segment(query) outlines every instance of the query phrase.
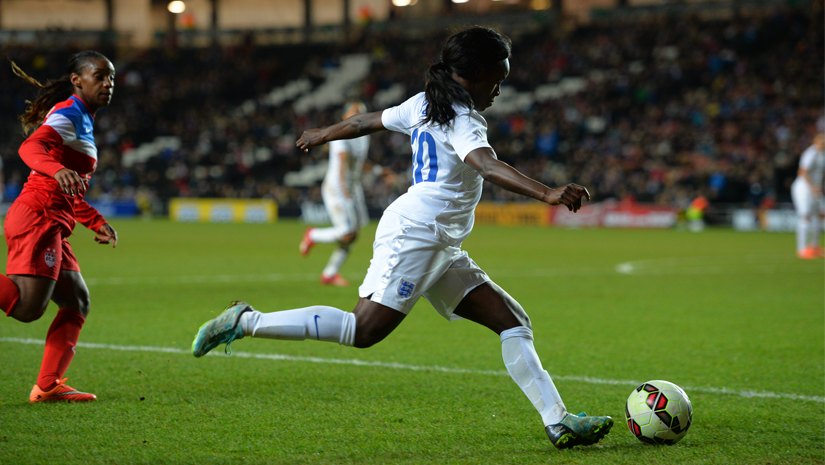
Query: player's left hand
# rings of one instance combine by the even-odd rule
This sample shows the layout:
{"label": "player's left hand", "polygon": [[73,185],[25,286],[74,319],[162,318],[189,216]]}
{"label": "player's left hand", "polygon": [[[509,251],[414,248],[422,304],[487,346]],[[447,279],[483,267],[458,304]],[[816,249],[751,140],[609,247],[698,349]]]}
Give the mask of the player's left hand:
{"label": "player's left hand", "polygon": [[577,212],[581,207],[582,199],[591,200],[591,196],[585,187],[572,183],[571,183],[553,190],[547,198],[546,202],[551,205],[566,205],[569,211]]}
{"label": "player's left hand", "polygon": [[96,237],[93,239],[100,244],[107,244],[112,243],[113,249],[117,244],[117,235],[116,231],[112,228],[110,224],[106,223],[99,229]]}
{"label": "player's left hand", "polygon": [[322,129],[311,129],[304,131],[299,139],[296,143],[297,147],[304,152],[308,152],[309,149],[323,144]]}

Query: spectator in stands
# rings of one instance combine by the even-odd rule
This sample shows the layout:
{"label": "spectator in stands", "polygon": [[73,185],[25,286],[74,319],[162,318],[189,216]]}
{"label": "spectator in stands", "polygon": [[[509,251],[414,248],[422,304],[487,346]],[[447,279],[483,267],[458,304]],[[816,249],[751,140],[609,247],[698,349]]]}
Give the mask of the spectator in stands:
{"label": "spectator in stands", "polygon": [[[796,156],[806,148],[800,146],[822,123],[824,55],[821,1],[805,7],[745,13],[729,19],[665,18],[599,20],[559,37],[556,29],[526,30],[517,41],[514,69],[501,100],[516,92],[531,103],[499,114],[488,132],[502,159],[520,168],[525,166],[547,183],[572,176],[592,186],[598,198],[632,196],[642,202],[669,204],[684,209],[697,196],[706,194],[713,205],[759,201],[750,191],[754,186],[784,202],[790,201],[790,185],[796,175]],[[314,194],[312,190],[283,186],[283,175],[313,160],[290,156],[290,138],[304,128],[332,124],[333,112],[317,108],[297,116],[289,98],[272,104],[269,92],[294,80],[308,79],[317,86],[323,81],[322,64],[334,64],[341,53],[367,53],[372,59],[371,75],[355,89],[366,103],[375,105],[391,90],[398,93],[394,104],[415,93],[422,62],[438,53],[431,38],[401,37],[399,33],[369,32],[359,41],[330,52],[307,46],[272,49],[261,47],[195,49],[179,56],[160,49],[147,50],[123,60],[119,104],[125,108],[101,120],[98,142],[102,155],[145,145],[163,134],[178,137],[182,145],[131,165],[120,164],[120,156],[105,156],[90,195],[106,193],[115,198],[134,196],[138,185],[151,188],[161,200],[176,196],[277,196],[280,205],[294,207]],[[409,146],[383,133],[372,140],[375,160],[401,174],[409,171]],[[384,207],[404,192],[405,186],[382,179],[364,193],[369,206]],[[40,64],[43,74],[52,70],[59,52],[16,47],[7,53]],[[0,128],[0,153],[12,153],[21,140],[8,129],[15,125],[10,118]],[[10,78],[11,86],[6,98],[0,100],[8,115],[24,103]],[[26,172],[26,167],[11,157],[5,158],[7,179]],[[509,193],[487,184],[484,199],[513,200]],[[556,86],[551,99],[540,98],[532,89],[544,84]],[[585,92],[559,92],[572,81],[584,86]]]}

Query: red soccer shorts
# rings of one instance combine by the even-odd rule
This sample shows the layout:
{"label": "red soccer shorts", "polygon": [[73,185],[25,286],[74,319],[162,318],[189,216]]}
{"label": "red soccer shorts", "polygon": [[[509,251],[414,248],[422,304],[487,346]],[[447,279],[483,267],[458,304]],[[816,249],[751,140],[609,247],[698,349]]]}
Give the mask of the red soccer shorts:
{"label": "red soccer shorts", "polygon": [[80,271],[79,265],[66,238],[70,233],[66,233],[66,229],[57,222],[35,212],[30,207],[16,201],[10,208],[6,217],[4,227],[8,250],[8,257],[6,275],[32,275],[46,277],[57,280],[61,270]]}

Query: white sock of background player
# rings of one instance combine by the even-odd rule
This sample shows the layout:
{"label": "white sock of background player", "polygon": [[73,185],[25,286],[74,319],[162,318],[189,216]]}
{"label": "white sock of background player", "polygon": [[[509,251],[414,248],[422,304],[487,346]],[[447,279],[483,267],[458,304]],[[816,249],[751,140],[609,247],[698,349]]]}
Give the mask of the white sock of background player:
{"label": "white sock of background player", "polygon": [[566,409],[556,388],[550,376],[543,368],[534,348],[532,330],[522,325],[502,332],[501,337],[503,359],[510,376],[523,391],[542,417],[545,426],[559,423],[567,413]]}
{"label": "white sock of background player", "polygon": [[810,218],[812,219],[810,227],[811,229],[810,236],[811,240],[809,245],[813,247],[818,247],[822,226],[822,218],[818,215],[814,215]]}
{"label": "white sock of background player", "polygon": [[331,243],[340,241],[343,236],[346,235],[346,232],[342,233],[340,229],[333,227],[326,228],[315,228],[310,231],[309,236],[312,241],[318,243]]}
{"label": "white sock of background player", "polygon": [[336,275],[345,262],[348,256],[348,250],[339,246],[332,254],[326,266],[322,272],[322,275],[325,277],[330,278]]}
{"label": "white sock of background player", "polygon": [[807,247],[808,232],[809,226],[808,217],[804,216],[799,216],[798,221],[796,234],[797,244],[797,252],[800,252]]}
{"label": "white sock of background player", "polygon": [[354,341],[356,320],[354,314],[336,308],[325,306],[313,306],[304,308],[268,313],[262,313],[255,310],[243,313],[240,318],[239,323],[245,336],[273,339],[288,340],[299,340],[311,339],[330,342],[335,342],[347,346],[352,346]]}

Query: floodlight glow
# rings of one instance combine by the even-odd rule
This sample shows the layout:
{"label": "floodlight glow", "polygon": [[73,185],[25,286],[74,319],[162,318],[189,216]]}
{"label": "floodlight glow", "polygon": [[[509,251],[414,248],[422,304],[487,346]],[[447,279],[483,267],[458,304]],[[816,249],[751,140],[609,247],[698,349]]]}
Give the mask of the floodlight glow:
{"label": "floodlight glow", "polygon": [[469,1],[470,0],[452,0],[452,3],[465,3]]}
{"label": "floodlight glow", "polygon": [[177,0],[175,1],[171,1],[168,5],[168,11],[175,14],[183,13],[185,11],[186,7],[185,3],[182,1]]}
{"label": "floodlight glow", "polygon": [[398,7],[404,7],[410,5],[411,1],[412,0],[392,0],[393,5],[397,6]]}

